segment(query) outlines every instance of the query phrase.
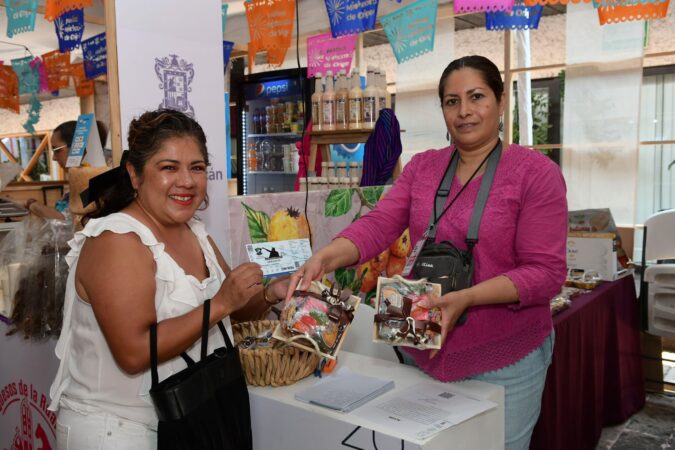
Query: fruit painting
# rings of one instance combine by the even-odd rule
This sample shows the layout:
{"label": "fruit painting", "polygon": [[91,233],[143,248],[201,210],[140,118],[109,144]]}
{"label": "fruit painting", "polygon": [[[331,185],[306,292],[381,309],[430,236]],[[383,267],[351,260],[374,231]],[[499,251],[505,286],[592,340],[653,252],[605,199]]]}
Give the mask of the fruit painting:
{"label": "fruit painting", "polygon": [[[248,261],[245,249],[245,244],[307,238],[311,238],[314,251],[326,245],[341,231],[351,223],[369,212],[386,192],[389,187],[375,186],[360,188],[338,189],[327,191],[310,191],[305,212],[305,192],[290,192],[271,195],[256,195],[230,198],[230,206],[231,259],[233,266]],[[392,277],[402,273],[406,261],[412,250],[409,231],[405,230],[390,246],[377,256],[355,268],[339,269],[329,276],[330,279],[360,295],[369,305],[375,294],[378,276]]]}

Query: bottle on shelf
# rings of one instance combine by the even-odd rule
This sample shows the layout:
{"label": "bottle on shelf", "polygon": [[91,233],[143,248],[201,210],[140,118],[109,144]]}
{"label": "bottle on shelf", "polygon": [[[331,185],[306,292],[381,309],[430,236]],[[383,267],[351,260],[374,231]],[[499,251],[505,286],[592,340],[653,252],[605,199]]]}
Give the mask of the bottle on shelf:
{"label": "bottle on shelf", "polygon": [[265,108],[261,108],[259,114],[259,122],[258,120],[259,127],[257,133],[263,134],[267,133],[267,115],[266,110]]}
{"label": "bottle on shelf", "polygon": [[307,177],[300,177],[299,180],[299,191],[302,192],[306,191],[308,187],[308,182]]}
{"label": "bottle on shelf", "polygon": [[386,75],[386,71],[381,72],[381,76],[380,80],[381,84],[380,86],[383,91],[385,95],[385,107],[387,108],[391,108],[391,95],[388,90],[387,83]]}
{"label": "bottle on shelf", "polygon": [[255,143],[251,142],[250,144],[249,142],[248,153],[248,168],[249,172],[252,171],[256,171],[257,169],[257,156],[255,147]]}
{"label": "bottle on shelf", "polygon": [[314,92],[311,97],[311,107],[312,105],[311,117],[313,126],[313,130],[318,131],[322,130],[322,88],[323,84],[322,77],[322,73],[318,72],[315,78],[315,88]]}
{"label": "bottle on shelf", "polygon": [[265,131],[267,134],[271,134],[275,132],[275,121],[274,112],[275,108],[273,105],[269,105],[265,107],[266,113],[266,121],[265,119],[266,126]]}
{"label": "bottle on shelf", "polygon": [[382,109],[386,108],[386,82],[384,82],[385,74],[378,70],[376,73],[376,81],[375,86],[378,92],[377,115],[379,118],[379,113]]}
{"label": "bottle on shelf", "polygon": [[334,177],[335,175],[335,162],[333,161],[328,161],[327,168],[327,174],[322,174],[323,176],[328,177]]}
{"label": "bottle on shelf", "polygon": [[252,133],[255,134],[259,134],[260,132],[260,109],[256,108],[254,111],[252,119]]}
{"label": "bottle on shelf", "polygon": [[373,67],[368,67],[367,73],[366,88],[363,92],[363,123],[362,128],[367,129],[373,129],[376,121],[377,107],[378,92],[374,85],[374,80],[375,76]]}
{"label": "bottle on shelf", "polygon": [[332,71],[328,71],[325,80],[325,90],[321,98],[322,110],[322,125],[321,129],[324,131],[332,131],[336,129],[335,99],[336,100],[334,88],[334,83]]}
{"label": "bottle on shelf", "polygon": [[362,128],[362,105],[363,95],[360,86],[360,80],[358,72],[353,72],[350,76],[350,82],[349,101],[348,105],[349,111],[349,129],[358,130]]}
{"label": "bottle on shelf", "polygon": [[355,177],[360,178],[360,176],[358,168],[358,162],[352,160],[349,164],[349,169],[348,176],[351,177]]}
{"label": "bottle on shelf", "polygon": [[349,89],[347,85],[347,80],[345,71],[341,70],[338,75],[336,94],[336,130],[347,130],[349,127],[349,113],[348,109],[349,97]]}

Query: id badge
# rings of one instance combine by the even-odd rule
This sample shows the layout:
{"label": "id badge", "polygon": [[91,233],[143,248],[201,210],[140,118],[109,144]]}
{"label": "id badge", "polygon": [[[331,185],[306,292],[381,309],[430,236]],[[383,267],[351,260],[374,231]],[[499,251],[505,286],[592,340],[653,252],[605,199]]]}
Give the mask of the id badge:
{"label": "id badge", "polygon": [[411,272],[422,249],[428,240],[429,230],[427,229],[421,238],[415,245],[410,255],[407,260],[403,270],[401,274],[404,277],[409,277]]}

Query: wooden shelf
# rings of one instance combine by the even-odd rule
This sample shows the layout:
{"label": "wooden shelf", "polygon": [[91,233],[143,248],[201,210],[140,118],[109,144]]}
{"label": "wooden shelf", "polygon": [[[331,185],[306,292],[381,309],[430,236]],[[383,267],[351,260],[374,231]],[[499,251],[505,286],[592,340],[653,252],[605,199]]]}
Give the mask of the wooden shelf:
{"label": "wooden shelf", "polygon": [[368,129],[366,130],[343,130],[321,131],[311,131],[312,144],[344,144],[365,143],[373,130]]}

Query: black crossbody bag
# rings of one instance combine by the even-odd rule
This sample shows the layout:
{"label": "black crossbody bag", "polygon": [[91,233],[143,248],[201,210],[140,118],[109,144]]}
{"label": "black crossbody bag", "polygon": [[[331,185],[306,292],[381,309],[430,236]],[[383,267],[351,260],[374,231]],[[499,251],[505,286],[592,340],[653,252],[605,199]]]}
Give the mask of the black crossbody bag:
{"label": "black crossbody bag", "polygon": [[215,349],[208,357],[207,351],[210,309],[210,300],[205,300],[203,310],[203,314],[200,361],[194,362],[184,351],[181,356],[189,366],[158,383],[157,339],[156,324],[150,327],[150,347],[152,382],[150,393],[159,421],[158,426],[158,450],[246,450],[252,448],[252,435],[248,392],[239,357],[238,349],[233,346],[222,322],[218,321],[218,326],[224,338],[226,346]]}
{"label": "black crossbody bag", "polygon": [[[482,216],[500,157],[502,148],[500,140],[497,144],[462,188],[444,209],[459,160],[459,152],[455,151],[436,193],[434,207],[426,233],[426,241],[412,267],[411,274],[414,278],[426,278],[431,282],[440,284],[442,294],[467,288],[472,285],[474,264],[473,257],[473,250],[478,241],[478,233]],[[474,206],[466,239],[467,250],[460,250],[449,240],[436,243],[435,239],[438,221],[451,206],[478,172],[487,160],[487,167]],[[461,325],[466,320],[466,310],[456,324]],[[436,216],[437,210],[442,210],[441,214]]]}

